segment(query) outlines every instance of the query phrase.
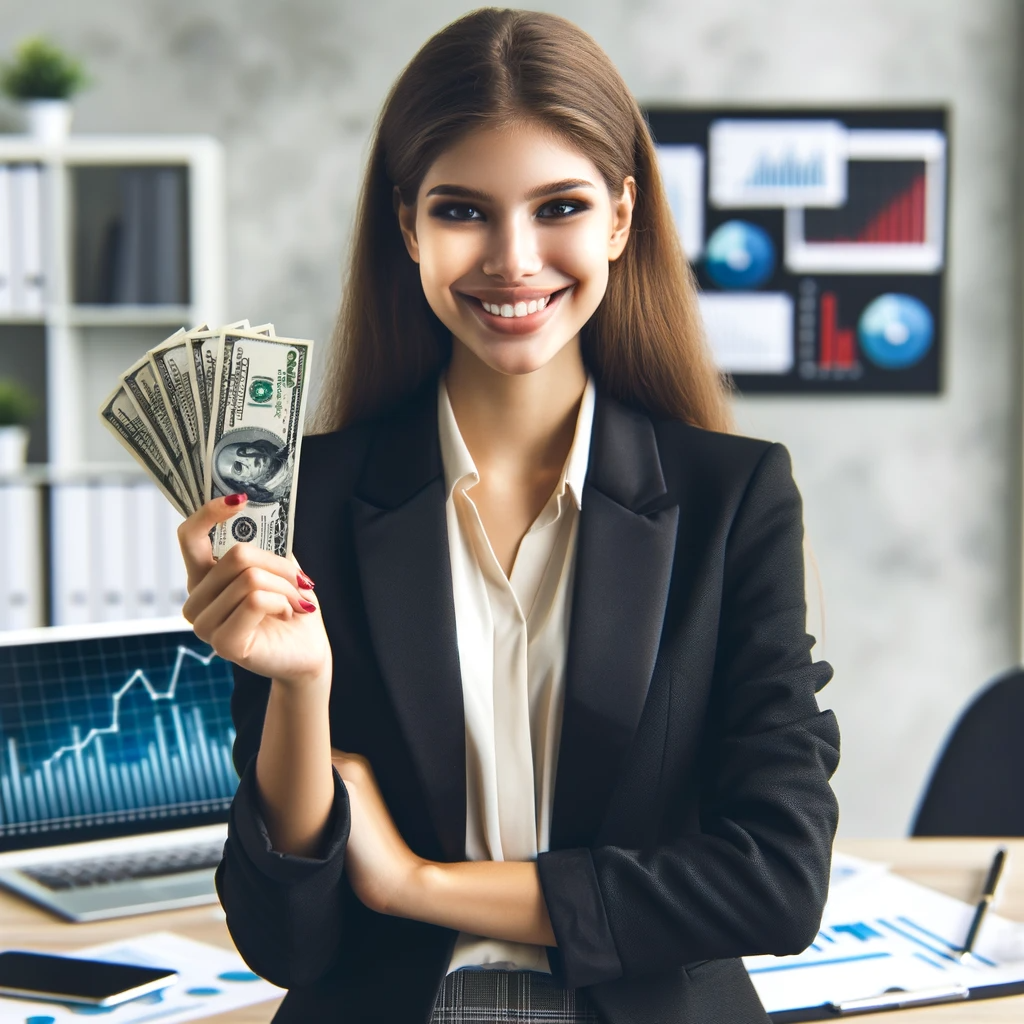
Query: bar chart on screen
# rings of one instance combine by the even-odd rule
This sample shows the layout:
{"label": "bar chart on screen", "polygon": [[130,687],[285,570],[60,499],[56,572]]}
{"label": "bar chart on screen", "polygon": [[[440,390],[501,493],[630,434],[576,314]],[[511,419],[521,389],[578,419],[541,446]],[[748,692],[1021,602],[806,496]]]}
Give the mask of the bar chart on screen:
{"label": "bar chart on screen", "polygon": [[85,645],[77,641],[0,649],[0,837],[33,833],[71,831],[87,826],[199,814],[226,809],[239,781],[230,757],[235,734],[226,708],[232,682],[231,666],[187,633],[159,635],[111,637]]}

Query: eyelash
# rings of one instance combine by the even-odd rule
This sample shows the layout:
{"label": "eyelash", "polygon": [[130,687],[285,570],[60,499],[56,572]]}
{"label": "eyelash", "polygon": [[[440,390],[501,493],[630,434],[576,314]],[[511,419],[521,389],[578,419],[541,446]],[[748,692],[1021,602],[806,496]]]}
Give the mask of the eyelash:
{"label": "eyelash", "polygon": [[[478,208],[466,203],[447,203],[434,207],[430,215],[445,221],[468,223],[479,218],[448,217],[444,215],[451,210],[474,210],[479,212]],[[541,209],[552,206],[568,206],[575,207],[578,213],[589,209],[589,204],[580,201],[570,200],[557,200],[546,204]],[[573,213],[550,217],[546,217],[541,219],[568,219],[577,214]]]}

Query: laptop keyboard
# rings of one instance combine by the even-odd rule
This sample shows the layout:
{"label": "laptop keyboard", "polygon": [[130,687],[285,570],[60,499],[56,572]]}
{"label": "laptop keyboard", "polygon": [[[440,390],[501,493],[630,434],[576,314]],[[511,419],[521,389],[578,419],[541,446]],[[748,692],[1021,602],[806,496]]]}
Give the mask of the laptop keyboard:
{"label": "laptop keyboard", "polygon": [[128,880],[171,875],[208,868],[216,868],[222,857],[224,842],[221,839],[200,845],[175,847],[168,850],[155,850],[97,858],[82,859],[45,865],[37,868],[21,867],[20,872],[50,890],[65,890],[88,886],[97,886]]}

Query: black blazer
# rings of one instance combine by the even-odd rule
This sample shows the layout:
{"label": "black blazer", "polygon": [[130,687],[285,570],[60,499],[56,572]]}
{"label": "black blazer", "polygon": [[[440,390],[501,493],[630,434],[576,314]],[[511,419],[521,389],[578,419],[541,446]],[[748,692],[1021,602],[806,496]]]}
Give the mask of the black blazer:
{"label": "black blazer", "polygon": [[[812,663],[805,621],[801,503],[784,446],[647,417],[598,391],[579,531],[564,710],[549,849],[537,858],[539,874],[558,946],[548,951],[556,981],[585,989],[607,1024],[764,1021],[766,1017],[739,956],[797,953],[814,939],[825,902],[838,808],[829,781],[838,763],[839,734],[833,712],[819,710],[815,694],[833,675],[827,662]],[[304,440],[293,536],[296,558],[315,582],[336,666],[329,709],[333,745],[368,756],[398,828],[416,854],[438,861],[464,861],[466,810],[464,720],[449,560],[434,379],[393,414]],[[270,682],[236,667],[232,711],[237,733],[233,757],[242,779],[231,809],[225,855],[215,877],[231,935],[251,969],[289,991],[274,1021],[426,1022],[457,936],[450,929],[370,912],[355,897],[342,870],[350,820],[345,787],[335,772],[335,801],[322,859],[275,853],[261,818],[254,769]]]}

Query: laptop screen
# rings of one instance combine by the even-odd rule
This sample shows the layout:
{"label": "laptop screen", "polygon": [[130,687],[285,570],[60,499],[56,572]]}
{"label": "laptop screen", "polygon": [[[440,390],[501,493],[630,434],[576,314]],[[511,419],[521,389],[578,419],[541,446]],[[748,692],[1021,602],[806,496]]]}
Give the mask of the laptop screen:
{"label": "laptop screen", "polygon": [[232,665],[197,638],[184,618],[25,630],[0,636],[0,852],[223,822],[239,781],[230,757],[234,735],[228,706],[233,684]]}

